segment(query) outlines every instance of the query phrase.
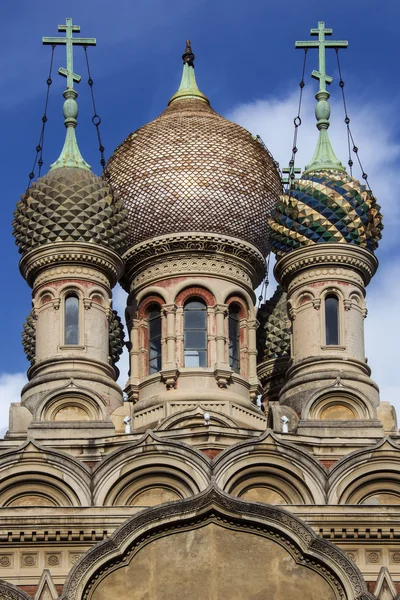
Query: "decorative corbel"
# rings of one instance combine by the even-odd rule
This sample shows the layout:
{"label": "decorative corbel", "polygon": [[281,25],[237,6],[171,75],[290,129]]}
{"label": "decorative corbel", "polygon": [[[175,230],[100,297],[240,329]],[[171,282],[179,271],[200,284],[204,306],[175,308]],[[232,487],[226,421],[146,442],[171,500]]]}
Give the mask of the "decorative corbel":
{"label": "decorative corbel", "polygon": [[352,300],[350,299],[344,299],[343,302],[344,308],[347,312],[348,311],[351,309],[352,305]]}
{"label": "decorative corbel", "polygon": [[86,310],[90,309],[92,306],[92,300],[89,298],[83,298],[83,305]]}
{"label": "decorative corbel", "polygon": [[55,298],[51,301],[52,303],[52,305],[55,310],[59,310],[61,302],[61,299],[59,298]]}
{"label": "decorative corbel", "polygon": [[321,298],[313,298],[312,301],[313,308],[316,310],[319,310],[321,306]]}

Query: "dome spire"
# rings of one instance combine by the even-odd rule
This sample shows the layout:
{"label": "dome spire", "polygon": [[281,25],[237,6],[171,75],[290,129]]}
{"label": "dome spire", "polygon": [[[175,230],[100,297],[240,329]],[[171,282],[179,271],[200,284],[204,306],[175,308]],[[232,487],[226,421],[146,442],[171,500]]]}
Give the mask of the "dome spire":
{"label": "dome spire", "polygon": [[65,101],[63,107],[64,122],[66,129],[66,135],[64,144],[60,156],[50,167],[50,171],[63,167],[76,167],[82,169],[90,170],[90,166],[83,158],[80,152],[76,138],[75,129],[77,125],[78,107],[76,100],[78,94],[74,88],[74,82],[79,83],[82,77],[73,72],[73,46],[78,45],[83,46],[96,45],[96,38],[73,38],[73,32],[80,32],[80,26],[72,24],[72,19],[67,17],[65,25],[58,25],[58,31],[66,31],[66,38],[56,37],[42,37],[42,44],[54,46],[64,44],[66,47],[66,68],[59,68],[58,73],[67,78],[67,87],[63,94]]}
{"label": "dome spire", "polygon": [[325,36],[332,36],[332,29],[325,28],[325,22],[319,21],[317,29],[310,29],[310,35],[314,36],[318,36],[318,41],[297,41],[294,47],[306,49],[313,48],[318,48],[319,54],[319,71],[312,70],[311,77],[319,81],[319,90],[316,95],[317,102],[315,113],[317,121],[316,125],[319,131],[319,136],[315,152],[311,161],[305,168],[305,173],[320,170],[330,170],[345,171],[345,167],[341,163],[336,156],[332,147],[328,134],[330,111],[329,99],[330,95],[325,86],[333,81],[326,73],[325,48],[345,48],[349,45],[347,41],[342,41],[326,40]]}
{"label": "dome spire", "polygon": [[187,40],[185,51],[182,56],[183,62],[183,70],[181,82],[177,92],[170,98],[169,104],[177,100],[191,98],[199,99],[209,104],[209,100],[198,88],[196,81],[194,67],[194,60],[195,56],[192,51],[190,40]]}

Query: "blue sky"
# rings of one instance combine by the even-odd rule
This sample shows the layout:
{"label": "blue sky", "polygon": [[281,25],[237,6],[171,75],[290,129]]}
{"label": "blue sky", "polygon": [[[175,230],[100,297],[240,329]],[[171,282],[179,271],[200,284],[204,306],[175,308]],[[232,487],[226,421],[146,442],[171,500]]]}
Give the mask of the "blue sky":
{"label": "blue sky", "polygon": [[[2,143],[0,147],[2,170],[2,215],[0,222],[3,292],[0,297],[3,322],[0,352],[0,419],[10,401],[18,401],[17,388],[28,365],[22,350],[20,331],[30,308],[30,290],[18,272],[19,257],[11,232],[12,211],[27,182],[40,132],[50,54],[50,48],[41,46],[41,37],[57,35],[57,25],[68,17],[81,26],[81,36],[97,37],[97,47],[89,49],[98,110],[102,118],[102,134],[107,156],[132,131],[158,115],[178,86],[181,72],[181,58],[186,38],[190,38],[196,57],[196,74],[200,89],[207,95],[218,112],[261,134],[268,147],[282,164],[290,160],[291,142],[303,53],[293,48],[295,40],[309,39],[309,30],[322,20],[333,29],[333,39],[349,39],[349,48],[340,54],[356,141],[373,189],[381,202],[385,216],[384,240],[378,252],[382,268],[370,287],[369,316],[367,320],[367,352],[372,349],[374,373],[380,385],[387,388],[385,399],[395,400],[400,391],[394,378],[395,332],[400,333],[399,320],[393,307],[398,300],[400,273],[399,265],[400,247],[397,237],[400,215],[395,198],[400,144],[398,65],[398,27],[400,8],[398,1],[338,0],[329,4],[314,0],[280,2],[228,0],[70,0],[67,7],[57,0],[15,0],[2,7],[2,42],[0,50],[2,69]],[[62,97],[65,81],[55,71],[66,63],[64,50],[59,46],[56,51],[44,154],[44,171],[57,158],[63,143]],[[78,48],[73,69],[84,77],[78,88],[80,109],[78,139],[83,156],[99,174],[100,167],[82,49]],[[308,75],[317,65],[317,51],[309,52],[306,78],[304,124],[299,133],[298,165],[303,167],[310,157],[316,140],[313,112],[316,83]],[[335,78],[332,87],[332,140],[341,160],[346,162],[344,129],[334,51],[330,52],[326,71]],[[10,375],[18,376],[13,385],[3,384]]]}

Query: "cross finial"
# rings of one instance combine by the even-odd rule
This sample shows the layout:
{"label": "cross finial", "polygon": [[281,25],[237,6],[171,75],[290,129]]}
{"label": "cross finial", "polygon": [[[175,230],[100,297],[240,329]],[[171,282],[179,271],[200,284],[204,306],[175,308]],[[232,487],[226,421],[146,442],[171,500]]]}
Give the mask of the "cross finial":
{"label": "cross finial", "polygon": [[73,38],[73,32],[80,32],[80,26],[72,24],[72,18],[66,18],[66,23],[58,26],[58,31],[66,31],[66,38],[56,37],[43,37],[41,42],[45,45],[66,45],[66,68],[59,68],[58,73],[67,78],[67,88],[63,93],[65,100],[63,109],[63,113],[65,118],[64,123],[67,129],[65,142],[60,156],[56,162],[51,165],[51,170],[61,167],[70,166],[86,169],[90,169],[90,166],[86,163],[82,157],[77,144],[75,133],[75,129],[77,125],[78,107],[76,100],[78,95],[74,87],[74,82],[79,83],[82,77],[73,72],[73,46],[77,45],[81,46],[96,45],[96,38]]}
{"label": "cross finial", "polygon": [[96,45],[96,38],[73,38],[73,32],[80,32],[80,26],[76,25],[73,25],[71,18],[66,18],[66,23],[58,26],[58,32],[65,31],[66,33],[66,38],[56,37],[43,37],[41,42],[45,45],[66,45],[66,68],[60,68],[58,71],[61,75],[67,78],[67,88],[73,89],[74,81],[80,83],[81,77],[73,72],[73,46],[76,45],[85,46],[92,45]]}
{"label": "cross finial", "polygon": [[325,22],[319,21],[317,29],[310,29],[310,36],[318,36],[318,41],[297,41],[294,47],[306,49],[313,48],[318,48],[319,52],[319,71],[313,70],[311,76],[319,81],[319,91],[326,91],[326,84],[330,84],[332,82],[332,78],[326,75],[326,71],[325,48],[347,48],[349,42],[343,41],[326,40],[325,35],[330,36],[334,32],[329,28],[325,28]]}
{"label": "cross finial", "polygon": [[184,64],[186,63],[190,66],[194,67],[194,60],[195,56],[192,51],[191,44],[190,40],[186,40],[186,46],[185,51],[182,56],[182,57]]}
{"label": "cross finial", "polygon": [[288,176],[286,177],[282,177],[281,181],[283,185],[288,185],[290,186],[294,181],[296,177],[296,174],[300,174],[302,169],[294,167],[294,162],[290,161],[288,167],[282,169],[282,173]]}
{"label": "cross finial", "polygon": [[332,78],[326,74],[326,48],[347,48],[349,42],[341,40],[327,40],[326,36],[332,36],[332,29],[325,27],[325,22],[319,21],[318,27],[310,30],[310,36],[318,36],[318,41],[297,41],[294,47],[305,49],[318,48],[319,64],[319,71],[313,70],[310,76],[319,81],[319,89],[316,95],[317,103],[315,111],[317,122],[317,127],[320,133],[316,151],[312,160],[306,167],[305,172],[320,169],[328,169],[345,170],[343,166],[337,158],[332,148],[327,132],[329,126],[330,110],[329,99],[330,95],[326,87],[332,82]]}

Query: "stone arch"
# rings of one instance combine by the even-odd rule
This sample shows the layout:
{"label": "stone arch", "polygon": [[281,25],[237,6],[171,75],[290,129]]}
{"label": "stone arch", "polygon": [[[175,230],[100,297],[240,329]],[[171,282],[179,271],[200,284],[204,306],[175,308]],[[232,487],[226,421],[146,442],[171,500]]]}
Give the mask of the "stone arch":
{"label": "stone arch", "polygon": [[376,412],[372,407],[369,399],[363,392],[350,386],[345,385],[339,380],[332,385],[328,386],[314,392],[302,409],[301,419],[306,420],[361,420],[376,419]]}
{"label": "stone arch", "polygon": [[207,487],[210,479],[209,472],[210,468],[209,461],[202,453],[185,444],[165,441],[160,439],[153,432],[147,432],[139,442],[130,446],[119,449],[109,455],[99,466],[94,473],[93,484],[94,504],[103,506],[124,505],[137,505],[139,501],[145,503],[146,497],[149,502],[156,498],[175,500],[190,497]]}
{"label": "stone arch", "polygon": [[156,432],[178,429],[182,429],[186,427],[193,427],[197,425],[204,425],[204,414],[209,413],[211,418],[210,422],[220,427],[235,428],[237,427],[237,422],[231,417],[219,411],[216,411],[209,407],[204,407],[199,404],[199,405],[187,410],[177,412],[165,418],[155,429]]}
{"label": "stone arch", "polygon": [[29,440],[16,450],[3,452],[0,457],[0,506],[24,506],[28,505],[49,506],[91,506],[90,479],[90,473],[87,467],[67,454],[41,447],[38,443]]}
{"label": "stone arch", "polygon": [[377,445],[354,452],[346,456],[335,464],[329,472],[328,504],[400,504],[400,448],[391,438],[384,438]]}
{"label": "stone arch", "polygon": [[21,589],[14,585],[4,580],[0,580],[0,598],[3,600],[32,600],[32,598],[25,592]]}
{"label": "stone arch", "polygon": [[[95,392],[83,386],[77,386],[71,381],[69,385],[56,388],[44,396],[35,407],[34,420],[41,421],[52,421],[56,420],[71,421],[75,420],[96,421],[100,421],[108,419],[108,415],[106,403],[103,397]],[[70,413],[67,412],[70,407]]]}
{"label": "stone arch", "polygon": [[257,440],[251,440],[232,446],[217,456],[212,463],[214,476],[219,487],[228,494],[272,504],[325,504],[325,493],[326,469],[311,455],[282,441],[268,430]]}
{"label": "stone arch", "polygon": [[325,600],[372,600],[360,571],[344,552],[330,542],[320,538],[298,518],[280,508],[242,501],[225,494],[212,484],[203,492],[195,497],[146,510],[129,519],[109,538],[89,550],[73,568],[65,583],[61,600],[102,600],[111,596],[117,588],[120,597],[128,597],[133,586],[138,597],[146,594],[154,600],[162,599],[181,600],[189,597],[193,600],[215,597],[249,598],[251,592],[254,597],[272,597],[276,600],[287,600],[294,597],[319,597]]}
{"label": "stone arch", "polygon": [[183,307],[187,301],[191,298],[197,297],[202,299],[205,303],[207,307],[214,306],[216,302],[214,295],[206,286],[194,285],[192,286],[190,285],[178,293],[175,299],[175,304],[179,307]]}

